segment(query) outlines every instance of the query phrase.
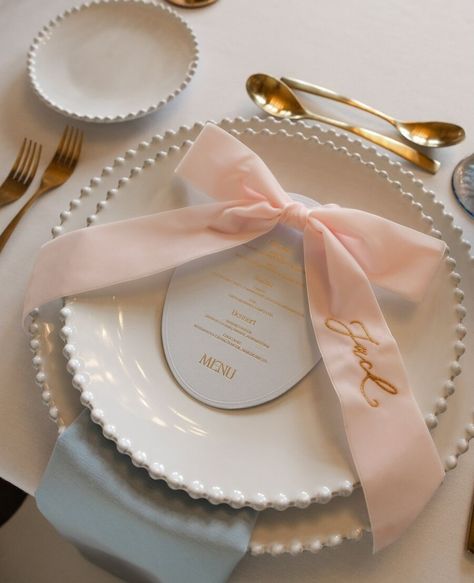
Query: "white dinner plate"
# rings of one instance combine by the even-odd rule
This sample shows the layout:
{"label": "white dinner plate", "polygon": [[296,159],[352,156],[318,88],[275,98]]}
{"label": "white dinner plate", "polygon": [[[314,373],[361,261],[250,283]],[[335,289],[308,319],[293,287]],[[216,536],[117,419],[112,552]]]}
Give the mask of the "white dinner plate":
{"label": "white dinner plate", "polygon": [[[105,436],[115,441],[119,450],[129,455],[135,465],[145,467],[153,478],[164,479],[170,487],[184,490],[194,497],[239,507],[248,506],[258,510],[271,507],[282,510],[290,506],[305,507],[314,502],[326,503],[335,495],[349,496],[357,480],[346,441],[339,402],[322,363],[313,368],[295,387],[277,399],[254,408],[223,410],[207,406],[182,391],[166,363],[160,330],[163,306],[172,270],[155,277],[68,299],[62,313],[66,321],[62,333],[67,343],[65,350],[74,386],[82,392],[81,401],[92,410],[92,419],[101,425]],[[405,197],[395,185],[349,153],[315,139],[290,135],[283,131],[271,134],[247,130],[237,137],[265,160],[285,189],[327,203],[363,209],[428,233],[432,225],[409,195]],[[422,411],[431,419],[444,385],[460,367],[453,350],[457,323],[455,285],[450,278],[451,269],[445,260],[423,301],[415,305],[378,289],[379,302],[389,326],[397,340],[408,371],[409,378]],[[107,195],[108,199],[89,220],[89,224],[101,224],[187,205],[183,185],[174,178],[174,170],[191,144],[187,142],[147,162]],[[288,337],[287,357],[291,359],[292,339]]]}
{"label": "white dinner plate", "polygon": [[[285,552],[317,551],[323,546],[337,544],[346,537],[358,538],[368,523],[360,490],[347,499],[338,499],[323,507],[314,505],[305,510],[291,509],[283,513],[269,510],[260,513],[250,547],[252,553],[270,552],[274,554]],[[320,128],[253,118],[252,120],[225,120],[222,124],[226,129],[264,128],[277,129],[284,128],[291,133],[301,131],[308,135],[316,134],[323,140],[333,142],[341,148],[347,147],[354,153],[361,156],[371,167],[375,164],[404,190],[413,192],[416,200],[422,201],[429,213],[435,216],[438,225],[456,258],[464,270],[472,269],[466,244],[461,243],[460,230],[452,226],[452,217],[445,213],[442,205],[434,199],[433,193],[425,190],[420,182],[416,181],[412,173],[404,171],[399,164],[381,155],[373,148],[367,148],[359,142]],[[31,341],[37,373],[36,379],[42,390],[42,396],[51,416],[61,429],[70,424],[81,409],[76,393],[70,389],[61,358],[61,346],[57,337],[58,326],[57,309],[54,304],[43,309],[32,325],[33,337]],[[197,124],[192,128],[182,128],[177,132],[168,132],[162,137],[156,136],[148,143],[141,143],[137,149],[128,151],[124,157],[119,157],[85,188],[81,192],[80,197],[72,201],[69,210],[61,214],[61,224],[53,229],[53,236],[83,226],[85,217],[105,195],[107,189],[113,187],[119,178],[128,174],[131,167],[138,165],[161,150],[195,137],[203,125]],[[456,466],[458,456],[468,450],[468,441],[474,433],[470,411],[472,404],[467,391],[456,394],[451,400],[450,409],[443,415],[446,419],[434,433],[435,441],[448,470]],[[447,382],[443,388],[445,397],[454,392],[453,382]],[[465,331],[461,324],[455,328],[460,339]],[[459,275],[453,272],[450,277],[455,283],[459,281]],[[441,398],[438,403],[439,412],[446,407]],[[458,313],[462,316],[464,308],[458,306]]]}
{"label": "white dinner plate", "polygon": [[186,87],[195,71],[198,59],[197,41],[191,30],[178,14],[162,4],[137,0],[102,0],[81,5],[65,12],[42,29],[32,43],[28,56],[28,73],[34,90],[49,106],[66,115],[91,122],[118,122],[138,118],[154,111],[167,103]]}

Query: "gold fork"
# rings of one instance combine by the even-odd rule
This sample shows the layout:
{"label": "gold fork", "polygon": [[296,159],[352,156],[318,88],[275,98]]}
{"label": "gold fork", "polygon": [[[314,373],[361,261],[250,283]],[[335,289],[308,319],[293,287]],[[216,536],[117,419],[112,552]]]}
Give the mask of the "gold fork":
{"label": "gold fork", "polygon": [[31,140],[25,138],[19,151],[16,159],[6,179],[0,186],[0,207],[14,202],[24,194],[30,185],[36,173],[41,155],[42,146]]}
{"label": "gold fork", "polygon": [[13,218],[0,236],[0,251],[2,250],[18,224],[29,209],[43,194],[64,184],[72,174],[77,164],[81,151],[83,136],[83,131],[67,126],[63,133],[56,151],[52,159],[43,174],[40,185],[37,190]]}

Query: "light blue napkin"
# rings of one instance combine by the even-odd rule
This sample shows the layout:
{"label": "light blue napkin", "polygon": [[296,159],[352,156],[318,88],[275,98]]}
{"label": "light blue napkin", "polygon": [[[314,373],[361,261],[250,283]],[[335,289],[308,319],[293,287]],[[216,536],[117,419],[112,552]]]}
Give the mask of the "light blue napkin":
{"label": "light blue napkin", "polygon": [[192,500],[187,494],[171,490],[162,482],[152,481],[145,470],[133,467],[129,459],[117,452],[114,444],[103,437],[98,427],[91,422],[88,411],[83,411],[74,422],[59,438],[36,494],[37,507],[63,536],[75,545],[89,560],[125,580],[132,581],[171,583],[221,583],[227,580],[239,560],[245,554],[256,518],[256,512],[250,509],[234,510],[226,506],[212,506],[209,502]]}

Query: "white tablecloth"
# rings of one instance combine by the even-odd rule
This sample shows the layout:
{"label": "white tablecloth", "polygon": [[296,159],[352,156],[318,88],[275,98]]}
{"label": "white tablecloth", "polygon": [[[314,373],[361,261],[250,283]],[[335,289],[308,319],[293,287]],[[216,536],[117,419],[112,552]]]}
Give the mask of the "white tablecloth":
{"label": "white tablecloth", "polygon": [[[474,7],[469,0],[429,0],[380,2],[376,0],[294,0],[221,0],[207,9],[181,12],[196,32],[202,57],[195,77],[187,90],[162,111],[134,122],[105,126],[83,125],[86,137],[83,156],[75,174],[64,187],[47,195],[32,210],[0,256],[0,345],[0,475],[31,493],[36,488],[56,437],[56,427],[49,419],[33,381],[29,348],[19,329],[21,298],[36,250],[50,235],[50,230],[71,198],[116,155],[159,132],[198,120],[254,115],[257,111],[246,95],[244,83],[250,73],[261,71],[307,79],[363,100],[402,118],[452,120],[466,127],[467,140],[457,147],[434,153],[444,164],[436,177],[415,171],[445,204],[470,241],[474,243],[474,222],[457,207],[450,190],[450,177],[456,162],[474,150],[474,76],[471,71],[474,60]],[[245,558],[235,573],[234,581],[371,581],[444,582],[473,581],[474,561],[463,552],[468,509],[474,484],[474,457],[468,452],[423,515],[401,541],[372,559],[368,542],[341,545],[337,550],[291,558]],[[40,103],[28,85],[25,63],[28,46],[39,28],[58,13],[75,4],[73,0],[0,0],[0,170],[6,174],[25,135],[44,144],[43,162],[51,155],[67,120]],[[0,534],[0,573],[8,573],[9,581],[60,581],[71,568],[75,571],[70,580],[113,580],[84,562],[65,542],[59,540],[32,507],[27,507]],[[320,99],[316,105],[318,111],[346,117],[384,132],[389,130],[385,123]],[[0,228],[7,224],[21,203],[0,210]],[[464,292],[474,294],[474,281],[463,281]],[[5,559],[9,545],[14,549],[14,562]]]}

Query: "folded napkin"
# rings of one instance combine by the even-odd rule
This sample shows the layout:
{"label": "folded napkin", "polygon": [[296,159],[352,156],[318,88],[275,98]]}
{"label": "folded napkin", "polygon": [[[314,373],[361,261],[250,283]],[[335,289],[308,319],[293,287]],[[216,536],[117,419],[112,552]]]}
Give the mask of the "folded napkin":
{"label": "folded napkin", "polygon": [[126,457],[116,451],[115,444],[104,439],[99,428],[90,421],[88,410],[84,412],[60,435],[40,485],[35,495],[38,508],[60,533],[72,542],[92,562],[123,579],[136,582],[185,583],[223,583],[246,552],[257,513],[250,509],[237,511],[223,505],[216,507],[205,501],[195,501],[183,492],[174,492],[162,482],[153,482],[145,471],[134,468]]}
{"label": "folded napkin", "polygon": [[386,323],[371,286],[377,284],[414,301],[421,299],[445,253],[444,243],[427,235],[360,210],[342,208],[333,204],[309,208],[289,197],[260,158],[240,142],[216,126],[207,125],[177,168],[177,174],[217,201],[71,232],[44,245],[37,260],[25,301],[25,317],[33,308],[52,300],[155,274],[195,259],[243,244],[270,231],[279,223],[303,231],[305,273],[310,314],[316,339],[330,378],[339,398],[349,447],[363,488],[372,529],[375,551],[393,542],[417,516],[443,479],[444,471],[436,449],[412,392],[397,344]]}

